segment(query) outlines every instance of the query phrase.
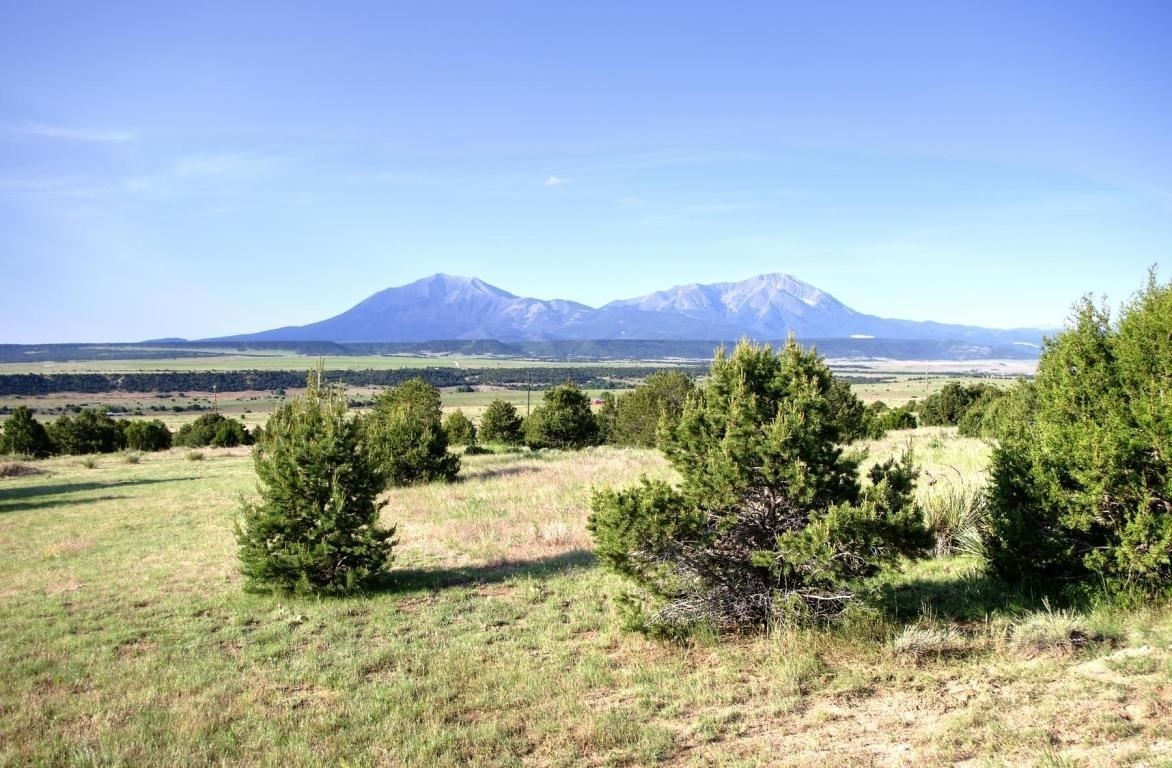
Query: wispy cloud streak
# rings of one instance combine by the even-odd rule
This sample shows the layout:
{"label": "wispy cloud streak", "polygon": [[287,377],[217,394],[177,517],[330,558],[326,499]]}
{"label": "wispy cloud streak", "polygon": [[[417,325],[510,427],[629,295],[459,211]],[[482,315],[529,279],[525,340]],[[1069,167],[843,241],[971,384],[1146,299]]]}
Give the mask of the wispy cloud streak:
{"label": "wispy cloud streak", "polygon": [[93,143],[115,143],[133,141],[138,137],[133,133],[121,131],[106,131],[62,126],[31,122],[22,123],[0,123],[0,136],[12,139],[41,139]]}

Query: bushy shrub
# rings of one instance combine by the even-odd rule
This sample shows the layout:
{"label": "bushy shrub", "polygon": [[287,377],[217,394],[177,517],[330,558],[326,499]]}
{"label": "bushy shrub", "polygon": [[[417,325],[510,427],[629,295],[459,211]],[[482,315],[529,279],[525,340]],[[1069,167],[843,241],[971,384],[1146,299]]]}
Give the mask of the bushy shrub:
{"label": "bushy shrub", "polygon": [[679,371],[661,371],[650,375],[634,391],[619,396],[615,403],[611,441],[619,445],[634,446],[651,448],[656,446],[658,431],[663,420],[665,429],[670,429],[678,420],[685,402],[694,390],[694,383],[690,377]]}
{"label": "bushy shrub", "polygon": [[178,446],[189,447],[232,447],[252,444],[252,436],[239,421],[224,416],[218,413],[208,413],[200,416],[192,422],[182,426],[173,438],[173,443]]}
{"label": "bushy shrub", "polygon": [[864,414],[864,436],[874,439],[882,438],[889,431],[909,429],[914,429],[917,425],[915,414],[909,406],[905,405],[893,409],[888,407],[883,401],[876,401],[866,406]]}
{"label": "bushy shrub", "polygon": [[982,392],[968,407],[957,423],[959,435],[967,437],[991,437],[985,423],[986,417],[995,404],[1006,396],[1008,390],[990,387]]}
{"label": "bushy shrub", "polygon": [[122,426],[103,411],[95,408],[82,409],[75,417],[61,416],[51,423],[47,430],[56,452],[66,454],[112,453],[121,450],[125,447],[125,437]]}
{"label": "bushy shrub", "polygon": [[280,405],[267,422],[264,441],[253,449],[253,459],[259,482],[260,501],[244,503],[236,532],[242,569],[252,589],[340,594],[363,589],[384,573],[390,561],[394,530],[378,528],[381,505],[377,499],[386,482],[366,442],[366,431],[359,421],[349,416],[342,388],[324,384],[320,367],[309,379],[306,395]]}
{"label": "bushy shrub", "polygon": [[21,406],[14,409],[9,417],[4,423],[3,434],[0,438],[0,454],[15,454],[39,458],[53,454],[53,446],[46,428],[34,418],[29,408]]}
{"label": "bushy shrub", "polygon": [[919,423],[926,426],[957,426],[971,407],[983,397],[991,399],[1001,394],[1000,390],[993,385],[982,383],[965,385],[955,382],[949,382],[939,391],[927,397],[918,405],[917,412]]}
{"label": "bushy shrub", "polygon": [[438,389],[418,377],[382,393],[376,399],[375,408],[365,420],[369,443],[388,486],[404,486],[435,481],[451,481],[457,476],[460,466],[460,457],[448,451],[448,437],[442,425],[441,397]]}
{"label": "bushy shrub", "polygon": [[979,430],[979,437],[1000,440],[1020,435],[1032,425],[1037,409],[1037,390],[1032,381],[1022,380],[1006,391],[1006,396],[992,400],[982,415]]}
{"label": "bushy shrub", "polygon": [[125,429],[126,444],[128,448],[139,451],[160,451],[170,449],[172,442],[172,433],[161,420],[135,420],[127,423]]}
{"label": "bushy shrub", "polygon": [[512,404],[500,398],[492,400],[481,417],[479,424],[479,437],[482,442],[496,442],[514,445],[521,443],[523,439],[521,418]]}
{"label": "bushy shrub", "polygon": [[595,415],[595,419],[598,427],[597,443],[602,444],[616,443],[616,424],[618,416],[618,399],[612,392],[604,392],[601,396],[602,403]]}
{"label": "bushy shrub", "polygon": [[472,421],[465,415],[461,409],[457,409],[443,419],[443,428],[451,445],[475,446],[477,441],[477,430]]}
{"label": "bushy shrub", "polygon": [[1172,286],[1157,284],[1153,273],[1145,289],[1127,305],[1116,323],[1088,298],[1077,305],[1069,328],[1046,342],[1033,387],[1036,404],[1032,419],[1004,436],[993,454],[990,495],[992,529],[987,545],[991,565],[1002,577],[1035,584],[1087,580],[1115,589],[1160,590],[1172,583],[1172,414]]}
{"label": "bushy shrub", "polygon": [[874,466],[865,489],[858,479],[859,454],[847,455],[842,448],[852,425],[842,418],[841,392],[824,360],[791,340],[780,352],[742,342],[730,356],[719,350],[704,387],[686,401],[678,425],[663,436],[663,450],[682,478],[680,488],[644,478],[637,487],[595,492],[589,524],[600,560],[641,588],[629,601],[636,620],[650,627],[680,628],[707,622],[722,627],[764,626],[778,618],[838,616],[853,597],[857,583],[897,556],[924,551],[931,543],[913,499],[914,468],[909,457]]}
{"label": "bushy shrub", "polygon": [[577,385],[570,381],[552,388],[544,393],[542,402],[523,423],[525,443],[532,448],[580,449],[598,443],[598,425],[593,413],[588,395]]}

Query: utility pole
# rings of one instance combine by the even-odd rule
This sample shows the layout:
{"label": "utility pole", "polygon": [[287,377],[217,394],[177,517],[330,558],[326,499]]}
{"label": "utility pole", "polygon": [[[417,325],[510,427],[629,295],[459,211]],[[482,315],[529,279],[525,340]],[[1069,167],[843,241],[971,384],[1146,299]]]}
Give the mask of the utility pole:
{"label": "utility pole", "polygon": [[218,383],[213,383],[213,412],[218,412]]}
{"label": "utility pole", "polygon": [[527,370],[526,409],[526,418],[528,418],[530,414],[530,406],[531,378],[531,369]]}

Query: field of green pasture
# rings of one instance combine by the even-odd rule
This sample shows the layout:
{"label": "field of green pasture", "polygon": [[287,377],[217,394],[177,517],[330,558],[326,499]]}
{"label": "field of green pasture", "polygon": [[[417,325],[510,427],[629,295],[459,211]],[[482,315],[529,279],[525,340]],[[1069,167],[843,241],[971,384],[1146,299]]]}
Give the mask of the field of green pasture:
{"label": "field of green pasture", "polygon": [[[1165,607],[1068,611],[996,591],[972,556],[908,563],[875,581],[865,609],[836,630],[782,629],[761,636],[699,637],[682,646],[621,631],[614,601],[623,584],[596,564],[585,527],[591,487],[632,483],[641,473],[670,480],[673,472],[656,452],[602,447],[578,453],[507,453],[466,458],[461,483],[392,490],[382,517],[399,530],[393,578],[379,592],[357,599],[311,599],[245,594],[237,571],[233,525],[240,499],[254,492],[255,478],[245,449],[145,454],[134,464],[119,455],[98,456],[91,469],[75,456],[30,463],[39,473],[0,480],[0,765],[383,765],[387,766],[828,765],[1171,765],[1172,757],[1172,616]],[[925,468],[921,489],[927,494],[954,482],[979,482],[990,448],[946,429],[919,429],[871,445],[872,459],[912,446]],[[1023,642],[1025,626],[1044,639],[1066,621],[1086,628],[1089,644]]]}

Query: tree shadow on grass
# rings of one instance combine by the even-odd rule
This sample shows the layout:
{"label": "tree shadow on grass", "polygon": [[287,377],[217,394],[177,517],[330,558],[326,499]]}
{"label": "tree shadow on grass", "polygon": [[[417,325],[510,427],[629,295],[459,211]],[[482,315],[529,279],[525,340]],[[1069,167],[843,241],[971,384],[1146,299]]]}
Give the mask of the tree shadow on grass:
{"label": "tree shadow on grass", "polygon": [[102,496],[89,496],[82,498],[56,498],[41,500],[20,501],[9,504],[0,499],[0,514],[15,512],[46,509],[57,507],[63,507],[81,504],[85,504],[124,500],[131,497],[121,495],[106,495]]}
{"label": "tree shadow on grass", "polygon": [[496,468],[489,468],[473,473],[457,476],[457,482],[486,481],[502,477],[506,477],[540,472],[542,468],[537,466],[529,465],[515,465]]}
{"label": "tree shadow on grass", "polygon": [[[198,479],[194,477],[180,477],[161,479],[141,479],[104,482],[97,481],[91,482],[44,484],[12,488],[0,488],[0,514],[30,509],[89,503],[94,501],[125,498],[121,496],[93,497],[84,496],[73,498],[72,494],[80,494],[94,491],[120,489],[132,486],[177,482]],[[70,496],[70,498],[55,499],[32,502],[27,500],[47,496]]]}
{"label": "tree shadow on grass", "polygon": [[596,557],[592,552],[582,549],[576,549],[557,555],[529,560],[507,560],[488,565],[458,567],[412,568],[393,569],[378,587],[380,591],[403,591],[436,590],[454,587],[499,583],[517,577],[525,576],[541,578],[576,569],[588,568],[596,563]]}
{"label": "tree shadow on grass", "polygon": [[992,615],[1015,615],[1049,606],[1056,608],[1084,608],[1087,602],[1084,594],[1062,589],[1043,591],[1006,583],[978,566],[963,570],[919,571],[888,579],[879,585],[871,601],[889,617],[901,623],[914,622],[925,616],[964,623],[983,621]]}

